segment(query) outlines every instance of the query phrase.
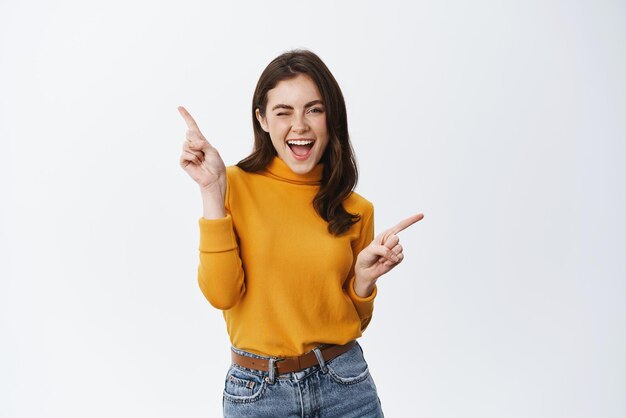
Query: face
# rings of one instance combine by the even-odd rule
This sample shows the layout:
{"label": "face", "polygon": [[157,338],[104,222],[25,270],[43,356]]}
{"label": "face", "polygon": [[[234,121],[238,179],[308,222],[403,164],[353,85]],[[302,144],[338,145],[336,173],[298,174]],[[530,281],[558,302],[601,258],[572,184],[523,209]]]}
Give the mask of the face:
{"label": "face", "polygon": [[281,81],[272,89],[268,93],[265,117],[261,117],[259,109],[256,109],[256,117],[264,131],[268,132],[278,155],[289,167],[294,173],[305,174],[311,171],[320,160],[328,143],[328,136],[324,103],[317,87],[311,78],[304,74],[300,74],[293,78]]}

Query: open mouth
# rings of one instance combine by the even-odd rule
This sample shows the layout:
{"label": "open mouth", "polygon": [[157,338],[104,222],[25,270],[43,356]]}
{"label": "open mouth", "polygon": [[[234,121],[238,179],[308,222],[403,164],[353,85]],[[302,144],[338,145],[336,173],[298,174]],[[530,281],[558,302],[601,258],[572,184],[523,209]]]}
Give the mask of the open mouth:
{"label": "open mouth", "polygon": [[299,160],[304,160],[310,156],[315,140],[311,139],[298,139],[296,140],[288,140],[287,143],[294,157]]}

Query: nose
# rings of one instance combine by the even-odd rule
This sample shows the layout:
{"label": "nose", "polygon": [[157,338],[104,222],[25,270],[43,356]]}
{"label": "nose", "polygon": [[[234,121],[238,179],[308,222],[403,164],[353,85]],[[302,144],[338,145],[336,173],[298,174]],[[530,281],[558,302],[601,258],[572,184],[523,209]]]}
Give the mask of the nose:
{"label": "nose", "polygon": [[292,131],[296,133],[301,133],[306,132],[309,128],[308,124],[307,124],[304,116],[299,114],[294,113],[294,116],[292,124]]}

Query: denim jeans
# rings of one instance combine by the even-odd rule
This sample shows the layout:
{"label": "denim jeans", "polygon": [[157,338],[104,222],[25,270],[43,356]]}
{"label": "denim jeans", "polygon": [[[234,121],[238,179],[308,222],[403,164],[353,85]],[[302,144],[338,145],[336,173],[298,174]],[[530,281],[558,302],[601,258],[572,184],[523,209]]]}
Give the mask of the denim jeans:
{"label": "denim jeans", "polygon": [[[376,387],[368,369],[361,346],[357,342],[350,350],[325,363],[318,349],[314,349],[319,364],[298,372],[277,375],[266,371],[251,370],[235,364],[231,365],[226,375],[223,396],[223,407],[224,417],[269,417],[274,418],[293,417],[322,418],[329,417],[354,418],[384,417]],[[251,357],[271,359],[231,347],[237,353]]]}

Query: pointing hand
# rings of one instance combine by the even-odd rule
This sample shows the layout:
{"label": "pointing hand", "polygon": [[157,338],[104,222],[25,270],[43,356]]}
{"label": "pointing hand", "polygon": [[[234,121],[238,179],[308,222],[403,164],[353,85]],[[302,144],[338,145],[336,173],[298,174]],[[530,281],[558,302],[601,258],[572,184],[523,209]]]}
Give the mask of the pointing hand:
{"label": "pointing hand", "polygon": [[221,196],[225,196],[226,186],[226,174],[225,165],[217,150],[206,139],[201,132],[198,126],[193,118],[184,107],[181,106],[177,108],[187,125],[186,139],[183,145],[183,151],[180,158],[180,165],[198,184],[203,191],[208,191],[212,193],[219,193]]}
{"label": "pointing hand", "polygon": [[399,242],[399,238],[397,234],[415,223],[423,219],[424,215],[420,213],[407,218],[391,228],[384,231],[375,237],[373,241],[364,249],[358,254],[355,266],[355,274],[356,278],[355,287],[372,288],[378,278],[392,269],[400,263],[404,259],[403,249]]}

